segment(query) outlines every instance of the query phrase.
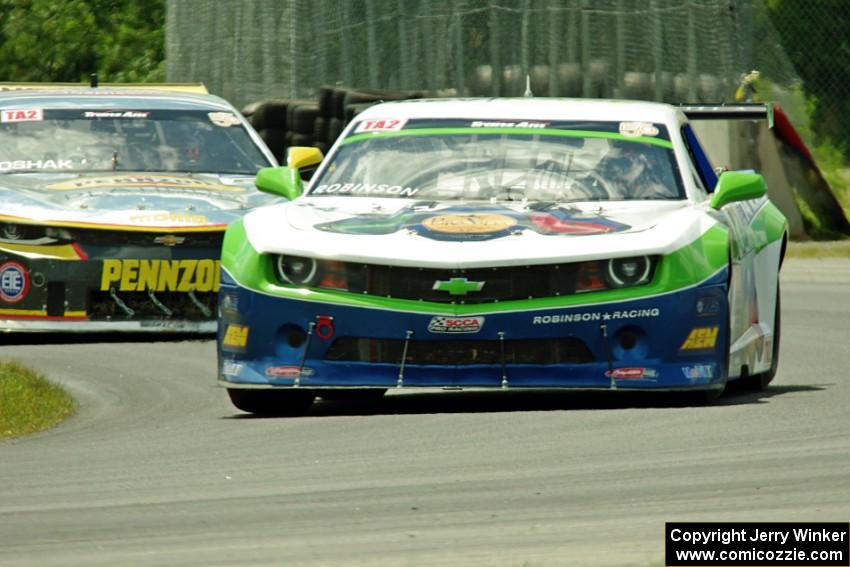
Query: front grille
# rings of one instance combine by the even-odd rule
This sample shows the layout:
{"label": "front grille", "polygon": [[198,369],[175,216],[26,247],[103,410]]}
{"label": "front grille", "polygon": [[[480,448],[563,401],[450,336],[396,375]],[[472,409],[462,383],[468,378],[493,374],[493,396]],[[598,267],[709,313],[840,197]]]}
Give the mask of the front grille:
{"label": "front grille", "polygon": [[151,319],[170,320],[206,321],[215,317],[217,308],[217,293],[213,292],[199,293],[194,294],[195,299],[207,309],[208,315],[194,303],[188,293],[170,291],[156,292],[155,299],[173,313],[169,317],[151,298],[147,292],[117,292],[118,300],[134,312],[130,316],[107,291],[91,291],[88,297],[88,315],[90,320],[97,321],[109,320],[116,321],[151,320]]}
{"label": "front grille", "polygon": [[[506,267],[460,270],[400,267],[346,263],[345,268],[349,291],[387,297],[445,303],[481,304],[502,301],[561,296],[575,294],[578,277],[578,264],[561,264]],[[448,282],[453,278],[464,278],[469,282],[484,282],[480,291],[473,291],[464,295],[456,295],[433,289],[436,281]]]}
{"label": "front grille", "polygon": [[[497,365],[502,363],[501,345],[499,340],[436,340],[432,341],[410,340],[408,346],[405,364],[422,365]],[[593,362],[593,355],[581,340],[574,338],[504,340],[504,363],[509,364],[537,364],[541,365],[565,363],[575,364]],[[325,356],[326,360],[339,361],[401,364],[405,341],[401,339],[376,339],[353,337],[341,337],[333,342]]]}
{"label": "front grille", "polygon": [[[127,231],[115,230],[76,229],[68,229],[71,240],[83,246],[136,247],[173,248],[177,249],[196,248],[207,248],[220,249],[224,233],[220,231],[198,232],[170,232],[166,231],[156,232]],[[162,241],[168,242],[171,235],[182,241],[178,244],[166,245]]]}

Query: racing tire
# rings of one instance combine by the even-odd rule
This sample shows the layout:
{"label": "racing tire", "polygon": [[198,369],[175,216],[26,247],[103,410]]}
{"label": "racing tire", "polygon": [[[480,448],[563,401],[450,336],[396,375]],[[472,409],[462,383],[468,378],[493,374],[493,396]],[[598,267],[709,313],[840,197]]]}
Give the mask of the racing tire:
{"label": "racing tire", "polygon": [[774,326],[771,366],[767,371],[744,377],[741,384],[747,389],[753,391],[761,391],[767,388],[774,378],[776,374],[778,367],[781,327],[781,305],[779,284],[777,282],[777,293],[775,309]]}
{"label": "racing tire", "polygon": [[331,118],[328,123],[328,143],[333,144],[341,134],[345,127],[344,121],[338,118]]}
{"label": "racing tire", "polygon": [[329,120],[320,116],[316,118],[315,123],[314,121],[313,137],[316,142],[328,142],[329,124]]}
{"label": "racing tire", "polygon": [[298,134],[313,135],[314,127],[314,123],[319,114],[319,109],[317,104],[310,101],[294,101],[289,105],[288,124],[288,129]]}
{"label": "racing tire", "polygon": [[287,116],[289,112],[289,108],[290,101],[287,99],[275,99],[263,101],[255,107],[251,115],[250,122],[257,131],[269,128],[287,129]]}
{"label": "racing tire", "polygon": [[227,389],[228,394],[233,405],[240,410],[250,413],[261,415],[294,415],[306,412],[312,404],[316,396],[312,390],[304,389],[271,390],[255,389]]}
{"label": "racing tire", "polygon": [[287,130],[276,128],[267,128],[259,131],[260,136],[274,155],[276,159],[280,162],[285,154],[286,145],[286,138]]}
{"label": "racing tire", "polygon": [[323,390],[316,393],[324,400],[335,401],[373,401],[381,399],[388,389],[376,388],[354,388],[350,389],[337,389]]}
{"label": "racing tire", "polygon": [[317,100],[318,104],[319,114],[322,118],[328,119],[334,117],[334,92],[335,88],[331,86],[323,86],[319,88]]}

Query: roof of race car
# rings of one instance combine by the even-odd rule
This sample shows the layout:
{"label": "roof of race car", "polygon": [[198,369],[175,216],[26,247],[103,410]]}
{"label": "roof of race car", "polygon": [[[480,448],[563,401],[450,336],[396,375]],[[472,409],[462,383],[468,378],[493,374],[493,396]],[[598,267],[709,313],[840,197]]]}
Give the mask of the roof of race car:
{"label": "roof of race car", "polygon": [[441,118],[464,118],[506,120],[539,120],[544,121],[563,120],[616,121],[634,121],[675,124],[685,120],[684,114],[675,107],[667,104],[641,101],[565,98],[526,98],[479,98],[423,99],[392,101],[369,107],[357,115],[356,120],[379,118],[396,119]]}
{"label": "roof of race car", "polygon": [[233,106],[225,100],[215,95],[141,88],[99,87],[71,87],[59,89],[46,89],[6,90],[0,91],[0,108],[23,108],[27,107],[50,108],[109,108],[134,109],[233,110]]}

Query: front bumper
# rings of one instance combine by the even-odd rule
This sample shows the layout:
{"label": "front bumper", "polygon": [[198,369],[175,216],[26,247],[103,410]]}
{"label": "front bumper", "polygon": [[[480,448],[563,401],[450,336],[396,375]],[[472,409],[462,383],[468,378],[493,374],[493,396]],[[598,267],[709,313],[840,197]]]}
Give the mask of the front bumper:
{"label": "front bumper", "polygon": [[723,271],[702,284],[674,292],[624,301],[527,308],[510,310],[508,303],[500,304],[498,313],[481,304],[481,311],[454,316],[451,305],[431,304],[433,312],[382,307],[378,297],[372,307],[351,306],[257,293],[238,285],[223,271],[218,336],[218,382],[226,388],[387,388],[391,387],[643,389],[672,390],[722,388],[726,381],[728,357],[726,275]]}
{"label": "front bumper", "polygon": [[0,332],[167,332],[212,333],[216,328],[217,293],[219,285],[219,253],[217,249],[141,248],[105,248],[96,256],[90,257],[83,249],[65,246],[64,257],[46,257],[35,254],[12,254],[0,248]]}

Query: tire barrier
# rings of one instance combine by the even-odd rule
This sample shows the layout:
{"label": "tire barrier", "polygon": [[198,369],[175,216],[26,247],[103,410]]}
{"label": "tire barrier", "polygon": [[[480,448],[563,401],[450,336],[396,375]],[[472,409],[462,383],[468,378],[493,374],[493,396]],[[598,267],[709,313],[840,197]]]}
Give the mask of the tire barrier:
{"label": "tire barrier", "polygon": [[285,163],[286,149],[292,146],[313,146],[326,153],[340,135],[348,123],[359,113],[378,102],[422,98],[426,95],[420,91],[401,91],[356,89],[340,86],[321,86],[315,99],[272,99],[253,102],[243,107],[242,112],[269,147],[280,163]]}

